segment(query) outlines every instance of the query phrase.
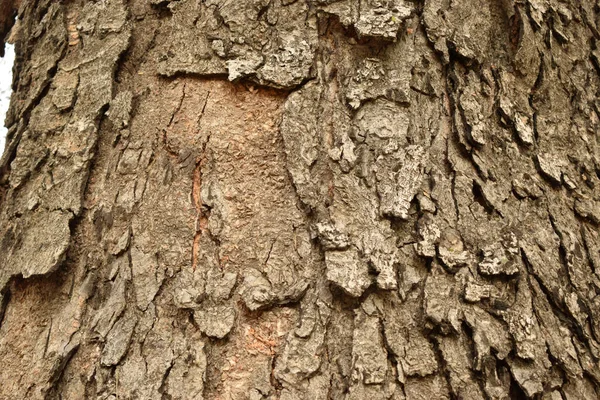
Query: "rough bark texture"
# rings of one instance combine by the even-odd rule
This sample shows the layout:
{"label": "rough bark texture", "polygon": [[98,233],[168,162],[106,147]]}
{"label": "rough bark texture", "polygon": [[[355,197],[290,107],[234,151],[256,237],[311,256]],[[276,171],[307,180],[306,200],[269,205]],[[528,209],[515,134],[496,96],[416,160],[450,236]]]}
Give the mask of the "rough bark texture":
{"label": "rough bark texture", "polygon": [[0,399],[519,399],[597,399],[600,394],[600,267],[599,4],[593,0],[178,0],[24,0],[20,3],[13,101],[8,115],[9,138],[0,165]]}

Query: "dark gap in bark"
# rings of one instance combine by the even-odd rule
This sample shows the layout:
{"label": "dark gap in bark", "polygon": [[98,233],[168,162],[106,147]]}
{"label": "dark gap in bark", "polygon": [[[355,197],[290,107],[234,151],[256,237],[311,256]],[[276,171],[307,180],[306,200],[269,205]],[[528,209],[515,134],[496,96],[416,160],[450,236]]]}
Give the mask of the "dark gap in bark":
{"label": "dark gap in bark", "polygon": [[509,394],[511,400],[528,400],[530,399],[525,393],[513,376],[509,366],[508,365],[505,360],[497,360],[497,366],[504,369],[509,372],[510,381]]}
{"label": "dark gap in bark", "polygon": [[[24,130],[28,127],[32,110],[39,105],[43,98],[48,94],[51,84],[58,69],[58,66],[65,56],[67,52],[68,45],[65,45],[60,56],[54,65],[49,70],[43,82],[39,93],[31,102],[26,109],[19,111],[18,121],[14,113],[14,103],[19,102],[16,98],[11,102],[11,106],[7,113],[6,120],[9,125],[17,124],[24,127],[20,129],[17,127],[13,132],[10,128],[5,140],[5,144],[6,148],[0,162],[0,184],[5,192],[11,169],[11,164],[16,156],[16,152],[20,138]],[[12,87],[13,93],[17,93],[18,89],[17,82],[20,82],[21,67],[25,64],[24,56],[31,56],[32,52],[32,43],[27,42],[27,49],[21,49],[22,41],[17,41],[15,48],[15,62],[13,68],[13,83]],[[50,1],[46,6],[45,13],[50,6]],[[16,131],[16,137],[13,137]],[[67,38],[65,37],[65,43]]]}
{"label": "dark gap in bark", "polygon": [[[552,363],[551,369],[556,370],[560,375],[563,381],[563,385],[567,380],[567,373],[564,364],[552,354],[550,350],[546,344],[546,353],[550,362]],[[548,392],[552,391],[552,387],[550,387],[551,382],[546,382],[544,386],[544,392]],[[536,318],[539,320],[540,318],[536,314]]]}
{"label": "dark gap in bark", "polygon": [[[98,392],[96,376],[96,371],[95,369],[92,375],[86,383],[85,381],[85,386],[84,390],[85,398],[97,398],[98,396]],[[113,372],[114,374],[114,369]]]}
{"label": "dark gap in bark", "polygon": [[[462,329],[463,333],[467,336],[469,343],[470,347],[469,348],[470,352],[469,357],[471,360],[475,360],[478,355],[474,339],[474,332],[471,326],[467,322],[463,320],[461,324]],[[485,388],[486,378],[481,370],[476,370],[472,367],[470,370],[472,379],[477,383],[480,388],[481,392],[485,394],[486,392]]]}
{"label": "dark gap in bark", "polygon": [[170,4],[171,0],[164,0],[157,3],[151,5],[156,11],[159,19],[164,19],[169,18],[173,16],[173,13],[169,7],[169,2]]}
{"label": "dark gap in bark", "polygon": [[[443,73],[446,78],[445,80],[445,87],[450,109],[450,116],[452,131],[450,136],[446,138],[446,145],[445,164],[447,167],[447,172],[451,177],[451,190],[452,198],[455,208],[455,213],[457,221],[460,220],[460,210],[456,194],[456,179],[457,173],[450,159],[449,153],[450,151],[451,141],[456,140],[458,133],[455,118],[456,107],[454,95],[457,84],[454,69],[450,70],[451,65],[446,65],[444,69]],[[466,151],[462,145],[458,146],[459,151],[466,153]],[[467,157],[469,155],[462,154]]]}
{"label": "dark gap in bark", "polygon": [[[231,30],[229,23],[227,23],[221,14],[219,5],[210,5],[212,6],[207,6],[207,11],[205,12],[212,12],[213,17],[214,17],[218,24],[227,27],[227,29]],[[194,25],[196,25],[198,19],[198,15],[194,20]],[[203,4],[206,1],[202,1]]]}
{"label": "dark gap in bark", "polygon": [[[148,56],[152,55],[152,51],[156,45],[156,38],[159,33],[161,24],[160,15],[153,25],[152,39],[143,50],[142,54],[139,54],[137,59],[133,57],[135,56],[134,50],[139,47],[136,42],[140,34],[137,29],[140,25],[134,24],[131,29],[131,34],[129,40],[128,47],[118,61],[117,68],[116,82],[120,83],[125,82],[129,84],[128,86],[130,90],[133,89],[133,79],[137,73],[131,69],[133,69],[141,67],[146,64]],[[124,69],[128,74],[127,79],[121,76]],[[148,92],[150,88],[145,88],[144,92]],[[131,68],[128,66],[128,62],[132,64]],[[141,34],[145,34],[144,30]]]}
{"label": "dark gap in bark", "polygon": [[[456,149],[460,155],[470,162],[480,178],[484,181],[488,180],[487,171],[482,171],[478,165],[474,161],[472,155],[474,150],[484,148],[473,140],[471,133],[472,128],[467,122],[466,117],[458,99],[456,98],[458,89],[461,83],[455,67],[447,73],[447,86],[446,88],[450,105],[450,114],[452,130],[452,135],[446,140],[453,140],[456,144]],[[460,118],[462,125],[465,129],[465,133],[469,148],[461,141],[459,129],[456,123],[456,118]],[[474,71],[479,72],[480,68],[473,68]],[[454,186],[455,176],[453,179],[453,188]],[[450,162],[447,155],[448,162]],[[467,71],[469,68],[465,68]],[[458,207],[457,212],[458,215]]]}
{"label": "dark gap in bark", "polygon": [[600,381],[595,377],[587,371],[584,368],[583,373],[583,377],[588,379],[589,381],[593,382],[596,387],[594,387],[594,391],[598,394],[598,398],[600,398],[600,394],[598,391],[597,386],[599,386],[600,385]]}
{"label": "dark gap in bark", "polygon": [[467,69],[471,69],[475,71],[479,70],[480,66],[479,62],[475,59],[471,59],[463,55],[458,52],[456,46],[453,42],[446,38],[446,44],[448,51],[449,60],[449,64],[452,65],[456,63],[463,65]]}
{"label": "dark gap in bark", "polygon": [[[222,371],[217,367],[218,363],[213,363],[212,360],[222,358],[226,351],[226,347],[229,342],[227,338],[223,340],[208,337],[204,334],[201,336],[207,340],[207,344],[204,348],[207,365],[205,372],[205,376],[203,388],[203,398],[209,398],[208,393],[216,393],[221,381]],[[192,310],[187,310],[188,314],[188,322],[199,332],[201,331],[194,319]]]}
{"label": "dark gap in bark", "polygon": [[73,357],[77,352],[79,348],[79,344],[75,346],[56,364],[53,367],[53,373],[48,383],[49,383],[50,387],[46,393],[45,399],[57,398],[61,398],[59,388],[64,372],[68,364]]}
{"label": "dark gap in bark", "polygon": [[164,79],[168,82],[172,82],[178,79],[196,79],[200,81],[219,80],[227,80],[227,73],[212,73],[214,74],[207,73],[203,74],[184,71],[181,70],[169,75],[164,75],[160,74],[158,75],[160,79]]}
{"label": "dark gap in bark", "polygon": [[[599,179],[600,181],[600,165],[599,165],[595,167],[595,172],[597,179]],[[600,119],[600,114],[597,110],[597,113]]]}
{"label": "dark gap in bark", "polygon": [[265,5],[260,7],[257,14],[256,20],[259,21],[261,20],[266,21],[266,20],[265,16],[271,6],[272,0],[270,2]]}
{"label": "dark gap in bark", "polygon": [[450,372],[439,345],[439,339],[435,333],[429,337],[429,341],[431,344],[437,361],[438,367],[440,372],[444,378],[447,384],[448,392],[451,400],[460,400],[453,390],[451,385]]}
{"label": "dark gap in bark", "polygon": [[[556,190],[560,190],[562,186],[562,182],[560,181],[556,181],[543,170],[540,164],[540,161],[538,157],[534,156],[533,159],[534,164],[537,172],[550,187]],[[537,142],[537,137],[536,140]]]}
{"label": "dark gap in bark", "polygon": [[[451,176],[451,196],[454,204],[456,220],[459,221],[460,219],[460,209],[458,201],[456,194],[456,180],[457,172],[453,170],[453,166],[449,167],[452,169]],[[446,160],[449,165],[451,165],[450,161],[449,160],[448,155],[446,155]]]}
{"label": "dark gap in bark", "polygon": [[[101,133],[104,128],[105,115],[109,108],[109,104],[105,104],[99,110],[95,120],[96,129],[97,133],[96,132],[97,137],[92,148],[90,150],[91,158],[88,162],[89,164],[85,176],[84,183],[81,189],[81,200],[82,204],[80,213],[76,215],[73,210],[73,217],[69,222],[70,231],[72,238],[76,231],[80,221],[81,221],[86,210],[85,204],[85,200],[88,196],[89,183],[90,183],[89,177],[96,166],[99,156]],[[112,225],[112,215],[110,215],[110,225]]]}
{"label": "dark gap in bark", "polygon": [[[520,153],[530,154],[535,144],[531,145],[523,142],[517,131],[515,122],[512,117],[503,112],[499,104],[500,101],[499,96],[495,103],[495,114],[496,120],[499,126],[510,131],[510,136],[512,141],[519,144],[518,149]],[[503,141],[496,141],[503,150],[507,148]],[[532,114],[532,126],[535,125],[535,113]],[[495,72],[493,75],[498,83],[499,78]],[[535,126],[534,128],[534,139],[538,140],[535,134]],[[499,138],[493,137],[492,141]]]}
{"label": "dark gap in bark", "polygon": [[551,212],[548,205],[547,207],[548,217],[554,232],[559,239],[559,245],[558,249],[559,257],[562,269],[562,273],[571,285],[571,286],[575,287],[571,279],[569,268],[568,252],[564,243],[563,235],[561,231],[557,225],[556,219]]}
{"label": "dark gap in bark", "polygon": [[169,400],[173,397],[168,394],[169,393],[164,393],[167,388],[167,380],[172,369],[174,365],[175,359],[174,359],[170,361],[170,362],[162,377],[160,385],[158,389],[158,391],[161,395],[163,399],[169,399]]}
{"label": "dark gap in bark", "polygon": [[534,273],[531,265],[522,251],[522,258],[529,272],[529,279],[535,279],[542,292],[546,297],[546,299],[552,311],[559,320],[568,327],[568,329],[575,333],[578,338],[581,342],[586,344],[589,350],[589,343],[583,330],[577,323],[573,321],[568,312],[564,310],[564,309],[558,301],[557,296],[552,293],[549,288],[546,287],[541,279]]}
{"label": "dark gap in bark", "polygon": [[534,135],[534,139],[535,141],[534,146],[539,140],[538,121],[538,117],[537,112],[534,112],[532,116],[532,123]]}
{"label": "dark gap in bark", "polygon": [[380,318],[380,333],[382,337],[383,341],[384,349],[385,347],[388,362],[392,365],[393,371],[393,380],[397,382],[401,387],[403,394],[404,392],[404,384],[398,380],[399,373],[398,371],[400,367],[396,355],[393,350],[389,343],[388,339],[385,333],[385,326],[383,322],[382,318]]}
{"label": "dark gap in bark", "polygon": [[[592,178],[592,176],[590,172],[585,165],[586,164],[582,164],[579,169],[580,174],[585,177],[584,181],[587,186],[591,189],[593,190],[595,188],[595,184]],[[600,170],[596,168],[595,174],[600,178]]]}
{"label": "dark gap in bark", "polygon": [[191,79],[201,81],[209,81],[213,80],[220,81],[226,81],[234,85],[242,87],[246,90],[253,88],[264,89],[262,90],[270,91],[279,96],[286,97],[292,92],[298,90],[311,81],[315,79],[311,77],[305,78],[300,82],[294,86],[290,87],[279,87],[267,84],[260,83],[253,80],[251,75],[234,81],[229,81],[227,73],[199,73],[184,71],[181,70],[169,75],[159,74],[159,78],[168,82],[172,82],[178,79]]}
{"label": "dark gap in bark", "polygon": [[[409,242],[403,242],[402,246],[411,243],[417,243],[418,239],[417,228],[419,219],[423,216],[424,211],[419,210],[418,201],[415,195],[411,201],[409,209],[409,219],[402,219],[391,215],[387,215],[383,218],[390,222],[390,227],[396,233],[397,238],[407,236],[402,233],[408,231],[413,233],[412,238]],[[379,193],[377,193],[377,194],[379,198]]]}
{"label": "dark gap in bark", "polygon": [[[57,71],[57,64],[49,70],[48,76],[42,87],[39,95],[35,98],[33,100],[29,107],[21,112],[21,116],[18,121],[8,121],[11,116],[12,107],[8,109],[7,120],[9,125],[18,124],[16,129],[14,130],[9,129],[6,138],[5,145],[6,147],[1,160],[4,162],[0,164],[0,185],[4,186],[6,185],[10,174],[12,161],[16,158],[16,150],[20,141],[20,137],[29,125],[30,115],[33,110],[49,92],[52,80]],[[16,143],[13,145],[13,139],[16,139]],[[18,88],[13,88],[13,92]],[[62,56],[58,63],[62,60]]]}
{"label": "dark gap in bark", "polygon": [[372,279],[371,285],[367,288],[361,296],[357,298],[350,295],[333,283],[329,283],[329,289],[332,295],[333,301],[339,304],[341,308],[347,311],[353,311],[361,306],[363,301],[370,295],[378,291],[378,289],[375,283],[375,273],[370,263],[368,263],[369,275]]}
{"label": "dark gap in bark", "polygon": [[[468,122],[463,108],[459,101],[457,101],[454,108],[455,112],[458,111],[458,114],[464,128],[465,135],[472,149],[482,149],[484,147],[478,143],[473,139],[472,132],[472,126]],[[465,146],[461,143],[458,143],[463,147]],[[471,156],[467,158],[471,161]],[[485,179],[485,176],[482,176],[482,179]],[[468,153],[472,153],[472,150],[471,151]],[[476,168],[478,172],[480,171]],[[458,127],[457,132],[458,134]],[[467,149],[464,150],[467,151]]]}
{"label": "dark gap in bark", "polygon": [[569,38],[563,35],[561,31],[557,29],[555,29],[555,25],[557,25],[556,19],[556,15],[554,13],[550,13],[549,26],[550,26],[551,34],[560,45],[567,46],[569,43]]}
{"label": "dark gap in bark", "polygon": [[[345,394],[349,393],[352,362],[353,334],[354,330],[354,314],[353,309],[346,309],[342,307],[336,309],[336,305],[341,305],[337,300],[336,296],[332,293],[333,297],[333,305],[331,308],[338,313],[337,315],[343,317],[348,320],[348,325],[340,325],[332,318],[329,319],[325,330],[325,351],[327,360],[335,361],[335,363],[331,362],[332,368],[332,372],[330,380],[331,385],[329,393],[333,398],[334,393],[340,394]],[[331,341],[339,343],[334,348]],[[338,331],[343,329],[343,333]],[[345,367],[348,370],[344,371]]]}
{"label": "dark gap in bark", "polygon": [[512,53],[515,54],[522,40],[523,36],[524,29],[524,25],[520,10],[515,4],[514,7],[514,13],[509,19],[508,24],[510,28],[509,36],[512,47]]}
{"label": "dark gap in bark", "polygon": [[[568,253],[565,245],[563,241],[562,235],[559,235],[560,242],[559,247],[559,256],[562,264],[566,270],[567,277],[572,287],[576,287],[570,279]],[[576,290],[577,300],[577,304],[583,311],[587,316],[587,324],[593,323],[593,314],[589,306],[582,298]],[[572,329],[578,328],[582,335],[586,336],[583,331],[583,327],[578,325],[580,324],[576,320],[575,325]],[[593,339],[597,340],[594,329],[590,329],[590,333]],[[584,342],[588,343],[587,341]]]}
{"label": "dark gap in bark", "polygon": [[[590,56],[590,60],[596,71],[596,73],[600,75],[600,60],[592,54]],[[594,44],[591,44],[592,49],[594,50],[598,50]]]}
{"label": "dark gap in bark", "polygon": [[[272,356],[270,366],[270,373],[269,377],[271,386],[275,390],[277,398],[279,398],[283,389],[283,385],[276,379],[275,374],[275,369],[277,360],[280,355],[281,354],[277,353]],[[281,346],[285,348],[285,343]]]}
{"label": "dark gap in bark", "polygon": [[[594,250],[588,242],[587,237],[585,232],[586,228],[586,225],[582,224],[580,226],[580,234],[583,239],[583,247],[591,269],[593,273],[598,274],[600,271],[596,269],[593,260],[593,254]],[[600,287],[594,286],[594,290],[596,295],[600,295]]]}
{"label": "dark gap in bark", "polygon": [[539,32],[540,28],[541,29],[540,25],[539,27],[533,18],[532,19],[531,12],[531,4],[528,3],[524,8],[525,8],[525,13],[527,17],[528,18],[533,32]]}
{"label": "dark gap in bark", "polygon": [[358,42],[360,41],[358,34],[353,24],[346,26],[342,24],[338,15],[332,14],[322,11],[317,13],[317,17],[319,25],[318,31],[319,39],[325,36],[331,36],[335,39],[334,31],[342,32],[343,36],[349,39],[353,39]]}
{"label": "dark gap in bark", "polygon": [[486,199],[481,186],[478,182],[474,180],[472,187],[472,193],[475,201],[484,208],[488,215],[492,215],[495,211],[495,209],[491,203]]}
{"label": "dark gap in bark", "polygon": [[534,111],[532,117],[532,124],[534,136],[534,146],[539,142],[538,119],[537,111],[534,102],[535,96],[538,91],[541,87],[544,81],[544,56],[541,52],[539,53],[540,59],[540,63],[537,77],[533,87],[531,89],[528,97],[528,101],[531,108]]}
{"label": "dark gap in bark", "polygon": [[11,291],[7,288],[9,288],[9,284],[7,284],[6,287],[0,295],[1,296],[0,301],[0,331],[3,325],[5,313],[9,302],[11,297]]}
{"label": "dark gap in bark", "polygon": [[[491,174],[489,169],[486,170],[482,169],[482,166],[474,161],[473,155],[477,155],[479,146],[474,146],[470,153],[468,159],[477,173],[478,177],[484,182],[489,180],[495,182],[496,180],[495,176]],[[496,141],[497,138],[492,138],[491,142],[492,141]]]}
{"label": "dark gap in bark", "polygon": [[[587,28],[591,31],[593,35],[596,40],[600,40],[600,33],[596,27],[589,22],[589,18],[593,18],[596,16],[588,16],[586,10],[581,4],[578,9],[579,12],[581,16],[581,19],[584,23]],[[595,11],[598,12],[598,5],[596,2]]]}

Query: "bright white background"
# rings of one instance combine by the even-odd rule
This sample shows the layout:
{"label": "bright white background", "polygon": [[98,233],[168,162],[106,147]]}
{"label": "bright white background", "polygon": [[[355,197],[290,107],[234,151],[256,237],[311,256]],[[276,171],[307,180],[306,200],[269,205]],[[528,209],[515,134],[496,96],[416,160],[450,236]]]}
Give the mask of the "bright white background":
{"label": "bright white background", "polygon": [[4,126],[5,115],[8,109],[10,98],[12,78],[12,68],[14,61],[14,49],[13,45],[6,45],[5,57],[0,58],[0,157],[4,149],[7,130]]}

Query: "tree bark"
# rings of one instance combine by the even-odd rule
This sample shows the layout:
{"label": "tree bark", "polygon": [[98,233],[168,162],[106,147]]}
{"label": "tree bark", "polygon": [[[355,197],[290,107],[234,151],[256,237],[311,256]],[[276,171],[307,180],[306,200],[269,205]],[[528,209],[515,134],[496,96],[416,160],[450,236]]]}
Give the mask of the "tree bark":
{"label": "tree bark", "polygon": [[600,239],[599,32],[600,4],[594,1],[522,0],[178,0],[22,0],[14,33],[17,52],[7,145],[0,164],[0,399],[548,399],[597,399],[600,395]]}

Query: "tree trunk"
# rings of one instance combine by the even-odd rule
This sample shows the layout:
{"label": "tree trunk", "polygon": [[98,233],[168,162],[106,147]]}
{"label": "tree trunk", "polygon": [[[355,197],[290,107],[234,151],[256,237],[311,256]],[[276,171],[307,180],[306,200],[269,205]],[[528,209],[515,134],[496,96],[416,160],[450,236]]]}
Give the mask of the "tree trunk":
{"label": "tree trunk", "polygon": [[14,33],[17,51],[7,146],[0,164],[0,399],[520,399],[597,399],[600,394],[600,142],[599,130],[600,4],[592,0],[229,0],[22,0]]}

